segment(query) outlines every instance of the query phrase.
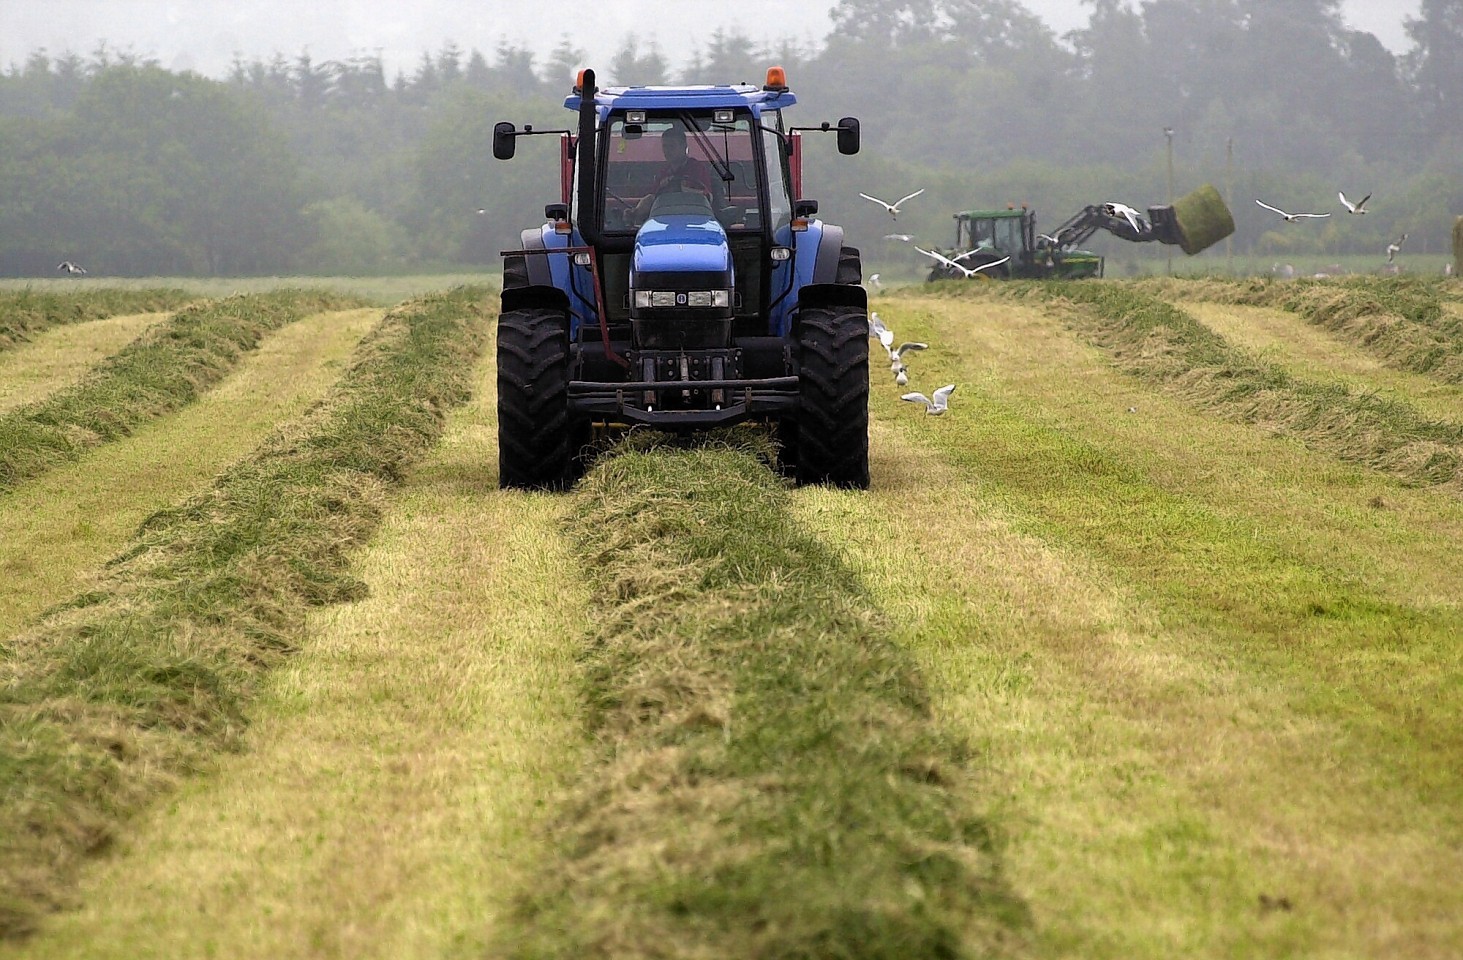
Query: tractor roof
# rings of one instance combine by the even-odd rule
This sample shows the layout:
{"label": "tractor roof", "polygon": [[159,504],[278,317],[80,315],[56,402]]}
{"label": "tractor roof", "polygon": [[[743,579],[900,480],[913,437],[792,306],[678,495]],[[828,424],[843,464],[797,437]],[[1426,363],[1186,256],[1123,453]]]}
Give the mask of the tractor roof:
{"label": "tractor roof", "polygon": [[[594,98],[601,120],[612,110],[636,109],[657,110],[691,110],[748,107],[759,117],[763,109],[780,109],[796,103],[796,96],[788,89],[768,89],[748,84],[729,85],[659,86],[624,86],[599,88]],[[577,111],[581,103],[581,94],[577,92],[569,94],[564,103],[565,108]]]}
{"label": "tractor roof", "polygon": [[960,212],[953,215],[955,219],[965,220],[974,219],[1009,218],[1019,218],[1029,211],[1025,208],[1010,208],[986,210],[973,210]]}

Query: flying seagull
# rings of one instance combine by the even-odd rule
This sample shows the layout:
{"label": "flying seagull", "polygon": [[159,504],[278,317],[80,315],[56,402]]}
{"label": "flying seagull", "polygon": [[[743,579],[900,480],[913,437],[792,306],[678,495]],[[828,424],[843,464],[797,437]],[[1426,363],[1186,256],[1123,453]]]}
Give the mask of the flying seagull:
{"label": "flying seagull", "polygon": [[1311,213],[1307,213],[1291,214],[1270,205],[1256,198],[1255,202],[1262,207],[1278,214],[1287,222],[1295,222],[1303,218],[1325,218],[1330,216],[1330,213],[1319,214]]}
{"label": "flying seagull", "polygon": [[891,373],[897,377],[903,373],[907,368],[903,360],[903,355],[907,352],[913,352],[928,349],[928,344],[920,342],[905,342],[889,352],[891,364]]}
{"label": "flying seagull", "polygon": [[[1009,256],[972,268],[968,268],[954,259],[945,256],[935,251],[927,250],[916,246],[915,249],[919,252],[934,259],[944,265],[960,272],[968,279],[972,278],[983,270],[1003,264],[1010,260]],[[961,256],[969,256],[968,253]]]}
{"label": "flying seagull", "polygon": [[1115,202],[1108,202],[1103,205],[1104,210],[1110,217],[1122,216],[1128,221],[1135,232],[1142,233],[1142,228],[1139,224],[1140,215],[1137,210],[1124,204]]}
{"label": "flying seagull", "polygon": [[70,275],[87,274],[86,270],[78,264],[68,260],[66,260],[57,265],[57,269]]}
{"label": "flying seagull", "polygon": [[956,388],[956,384],[949,384],[934,391],[933,399],[926,397],[923,393],[915,392],[903,394],[900,398],[905,401],[925,403],[928,415],[938,416],[946,412],[950,395]]}
{"label": "flying seagull", "polygon": [[1347,209],[1348,213],[1356,215],[1364,215],[1367,211],[1363,208],[1370,198],[1370,193],[1354,204],[1345,197],[1344,192],[1338,192],[1338,196],[1343,206]]}
{"label": "flying seagull", "polygon": [[1386,249],[1387,255],[1387,261],[1389,264],[1394,262],[1395,255],[1400,252],[1402,243],[1407,239],[1407,234],[1403,233],[1397,240],[1389,244]]}
{"label": "flying seagull", "polygon": [[891,233],[883,236],[886,239],[896,240],[902,242],[909,242],[913,240],[915,236],[901,233]]}
{"label": "flying seagull", "polygon": [[885,325],[876,312],[870,312],[868,321],[869,336],[879,341],[886,351],[892,353],[892,348],[894,333]]}
{"label": "flying seagull", "polygon": [[879,290],[882,288],[882,284],[879,273],[873,273],[868,279],[868,285],[875,290]]}
{"label": "flying seagull", "polygon": [[860,192],[859,195],[864,198],[882,206],[887,210],[892,218],[897,219],[897,215],[901,204],[923,193],[925,188],[922,188],[901,198],[892,204],[884,201],[876,197]]}

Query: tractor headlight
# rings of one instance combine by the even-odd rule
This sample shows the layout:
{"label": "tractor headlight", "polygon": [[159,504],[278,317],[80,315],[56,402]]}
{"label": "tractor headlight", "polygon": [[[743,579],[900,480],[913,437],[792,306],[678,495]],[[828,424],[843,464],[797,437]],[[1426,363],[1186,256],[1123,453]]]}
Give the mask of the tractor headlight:
{"label": "tractor headlight", "polygon": [[727,308],[731,305],[731,291],[727,289],[714,290],[668,291],[635,290],[634,301],[636,309],[678,307]]}

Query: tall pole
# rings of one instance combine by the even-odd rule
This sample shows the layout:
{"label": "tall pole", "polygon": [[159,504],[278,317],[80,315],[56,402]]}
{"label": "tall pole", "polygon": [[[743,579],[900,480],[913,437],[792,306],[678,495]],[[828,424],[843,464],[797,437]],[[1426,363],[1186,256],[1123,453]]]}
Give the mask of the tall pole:
{"label": "tall pole", "polygon": [[[1227,139],[1225,201],[1233,210],[1233,190],[1232,186],[1233,164],[1233,137]],[[1226,249],[1228,274],[1232,277],[1235,275],[1232,244],[1232,233],[1226,236]]]}
{"label": "tall pole", "polygon": [[[1173,134],[1173,127],[1165,127],[1164,132],[1167,143],[1167,172],[1168,204],[1171,209],[1174,202]],[[1167,259],[1167,272],[1168,276],[1173,276],[1173,266],[1172,249],[1169,245]]]}

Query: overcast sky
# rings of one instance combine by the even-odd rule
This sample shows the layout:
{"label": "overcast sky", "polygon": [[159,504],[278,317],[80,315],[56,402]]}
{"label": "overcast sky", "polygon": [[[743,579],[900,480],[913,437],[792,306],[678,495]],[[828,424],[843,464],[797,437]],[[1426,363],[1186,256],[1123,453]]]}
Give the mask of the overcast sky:
{"label": "overcast sky", "polygon": [[[829,30],[829,0],[540,0],[536,3],[519,0],[223,0],[0,0],[0,64],[8,68],[38,48],[87,55],[104,40],[109,47],[156,59],[164,66],[222,77],[236,54],[247,60],[268,58],[278,51],[291,58],[305,48],[317,62],[380,51],[390,72],[412,70],[423,51],[437,51],[450,38],[463,50],[478,49],[490,57],[501,39],[534,51],[542,60],[566,34],[573,45],[589,53],[587,64],[606,63],[628,36],[655,42],[674,66],[683,61],[679,52],[703,47],[717,28],[737,31],[763,44],[789,38],[805,45],[817,44]],[[1421,0],[1343,0],[1344,16],[1352,27],[1373,33],[1395,53],[1407,49],[1403,20],[1417,14]],[[1077,0],[1023,0],[1026,7],[1046,19],[1059,34],[1086,24],[1089,9]]]}

